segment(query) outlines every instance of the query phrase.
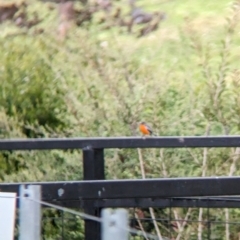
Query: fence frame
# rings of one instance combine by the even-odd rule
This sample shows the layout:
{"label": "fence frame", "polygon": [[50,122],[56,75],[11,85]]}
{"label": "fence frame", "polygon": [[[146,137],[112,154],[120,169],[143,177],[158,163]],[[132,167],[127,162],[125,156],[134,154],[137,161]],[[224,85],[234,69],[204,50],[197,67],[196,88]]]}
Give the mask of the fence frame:
{"label": "fence frame", "polygon": [[[191,137],[158,137],[144,138],[138,137],[82,138],[40,139],[22,139],[0,140],[0,150],[28,150],[81,149],[83,153],[83,167],[84,181],[48,182],[10,183],[4,183],[0,184],[0,191],[11,192],[18,192],[19,185],[24,184],[34,184],[41,185],[43,201],[53,202],[57,204],[69,207],[83,207],[86,213],[99,217],[102,208],[109,207],[212,207],[240,207],[240,197],[235,197],[240,194],[240,177],[218,177],[196,178],[178,178],[156,179],[134,180],[105,180],[104,167],[104,149],[113,148],[172,148],[233,147],[240,147],[240,136]],[[100,224],[89,220],[85,220],[85,240],[100,240]],[[58,189],[64,189],[64,194],[58,195]],[[70,206],[67,202],[68,198],[77,201],[71,201]]]}

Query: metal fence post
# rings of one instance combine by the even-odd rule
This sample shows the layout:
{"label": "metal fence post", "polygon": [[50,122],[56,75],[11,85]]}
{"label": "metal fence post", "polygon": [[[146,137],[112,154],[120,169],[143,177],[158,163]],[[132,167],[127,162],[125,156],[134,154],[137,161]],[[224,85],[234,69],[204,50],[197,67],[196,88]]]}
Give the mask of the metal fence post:
{"label": "metal fence post", "polygon": [[30,200],[31,199],[38,200],[36,201],[41,201],[41,186],[39,185],[20,185],[19,190],[20,194],[20,198],[19,211],[20,216],[19,217],[19,240],[40,240],[41,238],[41,204],[37,202]]}
{"label": "metal fence post", "polygon": [[[102,149],[92,149],[91,147],[87,147],[83,149],[83,162],[84,180],[102,180],[105,178],[104,169],[104,150]],[[101,238],[101,227],[100,223],[90,220],[85,219],[85,240],[100,240]],[[100,217],[101,212],[101,208],[96,208],[94,205],[94,200],[89,200],[84,202],[84,209],[85,213],[98,217]]]}
{"label": "metal fence post", "polygon": [[127,240],[128,238],[128,214],[127,210],[123,209],[117,209],[113,211],[112,209],[104,209],[102,212],[102,234],[102,240]]}

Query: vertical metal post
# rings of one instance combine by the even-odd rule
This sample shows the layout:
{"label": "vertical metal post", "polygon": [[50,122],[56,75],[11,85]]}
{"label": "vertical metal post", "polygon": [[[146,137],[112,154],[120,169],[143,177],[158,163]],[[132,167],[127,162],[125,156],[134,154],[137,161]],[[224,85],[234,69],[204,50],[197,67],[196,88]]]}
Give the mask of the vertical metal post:
{"label": "vertical metal post", "polygon": [[31,199],[38,200],[36,201],[41,201],[41,186],[39,185],[30,185],[28,186],[24,185],[20,185],[20,189],[19,190],[20,194],[19,215],[20,213],[19,220],[19,232],[20,230],[19,240],[40,240],[41,238],[41,207],[40,203],[32,201]]}
{"label": "vertical metal post", "polygon": [[102,212],[102,219],[103,221],[101,227],[102,225],[102,231],[101,236],[102,234],[102,240],[127,240],[128,238],[128,214],[127,210],[123,209],[118,209],[114,211],[111,209],[104,209]]}
{"label": "vertical metal post", "polygon": [[[83,149],[83,162],[84,180],[102,180],[105,178],[104,169],[104,150],[102,149],[92,149],[91,147],[87,147]],[[101,238],[101,227],[100,223],[90,220],[85,219],[85,240],[100,240]],[[100,217],[101,212],[101,208],[98,208],[94,207],[94,201],[92,200],[88,200],[90,201],[85,201],[84,209],[85,213],[98,217]]]}

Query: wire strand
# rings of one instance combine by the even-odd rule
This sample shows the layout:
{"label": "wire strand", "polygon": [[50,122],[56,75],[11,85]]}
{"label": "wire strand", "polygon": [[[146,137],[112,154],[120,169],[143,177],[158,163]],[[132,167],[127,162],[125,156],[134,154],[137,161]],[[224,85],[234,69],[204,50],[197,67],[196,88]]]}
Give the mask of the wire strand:
{"label": "wire strand", "polygon": [[[76,215],[84,219],[86,219],[102,223],[103,221],[102,219],[85,213],[79,212],[78,211],[63,207],[50,203],[43,201],[34,199],[27,197],[22,197],[26,199],[40,204],[46,206],[63,211],[71,214]],[[152,234],[148,233],[133,229],[134,228],[120,228],[127,231],[130,233],[138,235],[145,237],[146,236],[150,239],[157,240],[158,238],[157,236]],[[21,197],[4,196],[0,196],[0,198],[11,198],[20,199],[21,201]],[[165,240],[165,238],[163,238],[159,240]],[[117,227],[119,227],[118,225]]]}
{"label": "wire strand", "polygon": [[[84,219],[86,219],[96,221],[102,223],[103,221],[102,219],[85,213],[78,212],[78,211],[63,207],[50,203],[43,201],[29,198],[25,197],[26,198],[29,200],[33,201],[40,204],[56,209],[76,215]],[[138,235],[145,237],[146,236],[151,239],[156,240],[159,238],[157,236],[146,232],[142,233],[142,231],[136,230],[132,228],[122,228],[121,226],[121,230],[122,229],[129,232],[130,233]],[[161,237],[163,238],[159,240],[166,240],[168,239]]]}

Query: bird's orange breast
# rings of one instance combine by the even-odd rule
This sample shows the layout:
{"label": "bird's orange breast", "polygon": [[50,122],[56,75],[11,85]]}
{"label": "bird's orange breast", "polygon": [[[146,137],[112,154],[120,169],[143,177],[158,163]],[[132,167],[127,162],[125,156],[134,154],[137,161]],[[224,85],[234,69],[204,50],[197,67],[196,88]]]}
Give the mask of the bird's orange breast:
{"label": "bird's orange breast", "polygon": [[148,129],[145,125],[141,124],[139,125],[139,129],[143,134],[147,135],[151,134],[150,133]]}

